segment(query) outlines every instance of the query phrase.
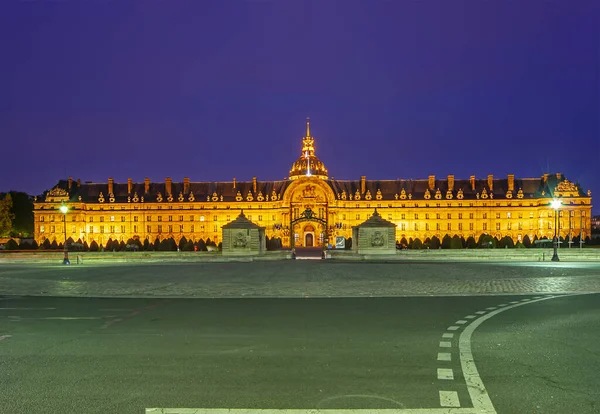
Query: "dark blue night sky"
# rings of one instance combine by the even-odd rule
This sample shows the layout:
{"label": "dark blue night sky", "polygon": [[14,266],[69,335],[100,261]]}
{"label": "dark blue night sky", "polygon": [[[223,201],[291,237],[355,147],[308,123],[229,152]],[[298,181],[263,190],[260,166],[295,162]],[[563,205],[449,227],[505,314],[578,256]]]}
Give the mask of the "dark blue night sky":
{"label": "dark blue night sky", "polygon": [[547,172],[560,172],[600,198],[600,51],[599,7],[597,1],[400,1],[387,2],[321,1],[234,2],[210,1],[6,2],[0,5],[0,132],[3,156],[0,165],[0,191],[12,189],[38,194],[68,175],[83,181],[134,180],[190,177],[194,181],[282,179],[300,153],[305,117],[310,115],[317,153],[335,179],[380,179],[442,177],[452,173],[458,178],[497,176],[538,177]]}

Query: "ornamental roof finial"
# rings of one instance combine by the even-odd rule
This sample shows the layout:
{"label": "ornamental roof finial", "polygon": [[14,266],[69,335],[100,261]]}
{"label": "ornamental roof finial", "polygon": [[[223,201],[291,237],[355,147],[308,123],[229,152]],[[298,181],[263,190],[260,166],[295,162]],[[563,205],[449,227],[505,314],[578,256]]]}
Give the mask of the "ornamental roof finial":
{"label": "ornamental roof finial", "polygon": [[308,116],[306,119],[306,137],[310,137],[310,119]]}

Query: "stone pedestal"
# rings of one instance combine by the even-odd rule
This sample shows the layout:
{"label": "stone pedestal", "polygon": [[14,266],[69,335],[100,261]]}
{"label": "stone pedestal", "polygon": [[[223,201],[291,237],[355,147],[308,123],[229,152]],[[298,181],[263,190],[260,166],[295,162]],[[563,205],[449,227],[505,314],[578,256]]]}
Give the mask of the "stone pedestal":
{"label": "stone pedestal", "polygon": [[353,248],[354,252],[360,254],[395,254],[396,247],[395,242],[395,235],[396,225],[382,218],[375,208],[373,215],[364,222],[359,225],[352,228]]}
{"label": "stone pedestal", "polygon": [[222,255],[258,255],[264,253],[266,249],[265,228],[261,227],[247,219],[243,212],[234,220],[222,227]]}

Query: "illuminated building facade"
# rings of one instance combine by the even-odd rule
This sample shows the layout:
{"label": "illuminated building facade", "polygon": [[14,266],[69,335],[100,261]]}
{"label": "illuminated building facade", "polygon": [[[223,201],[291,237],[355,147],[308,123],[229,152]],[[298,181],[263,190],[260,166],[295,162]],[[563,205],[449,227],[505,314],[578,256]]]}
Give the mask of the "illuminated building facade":
{"label": "illuminated building facade", "polygon": [[[280,181],[261,181],[254,177],[251,181],[193,182],[188,178],[175,183],[169,177],[162,182],[151,182],[149,178],[140,183],[115,183],[111,177],[104,183],[62,180],[46,194],[44,199],[35,201],[35,240],[40,243],[47,239],[64,242],[64,218],[67,238],[104,244],[110,239],[127,242],[130,238],[151,241],[173,237],[177,242],[183,235],[188,240],[210,239],[218,243],[221,239],[221,227],[238,217],[242,210],[248,219],[265,228],[267,237],[281,238],[283,246],[320,246],[337,236],[352,237],[352,228],[369,218],[375,208],[383,218],[396,224],[396,239],[425,239],[437,236],[440,240],[446,235],[478,238],[482,234],[489,234],[498,238],[509,236],[516,242],[528,235],[530,239],[554,236],[555,218],[550,203],[553,198],[561,199],[559,233],[562,237],[591,236],[591,194],[559,173],[535,178],[517,179],[511,174],[501,179],[490,175],[483,179],[456,179],[452,174],[441,179],[432,175],[426,179],[368,180],[362,175],[359,180],[331,180],[324,164],[316,155],[308,119],[300,156],[293,164],[287,179]],[[64,202],[70,210],[65,217],[58,209]]]}

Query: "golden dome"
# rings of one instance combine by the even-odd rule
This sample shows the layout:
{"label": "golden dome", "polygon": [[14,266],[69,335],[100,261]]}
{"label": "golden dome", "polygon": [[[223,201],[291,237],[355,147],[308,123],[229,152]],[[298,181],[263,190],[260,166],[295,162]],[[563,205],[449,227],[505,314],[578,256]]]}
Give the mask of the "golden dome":
{"label": "golden dome", "polygon": [[315,154],[314,143],[314,138],[310,134],[310,125],[309,118],[307,118],[306,125],[306,135],[303,139],[302,155],[295,161],[291,168],[289,176],[290,180],[299,179],[297,178],[311,176],[323,179],[328,179],[328,172],[324,165]]}

